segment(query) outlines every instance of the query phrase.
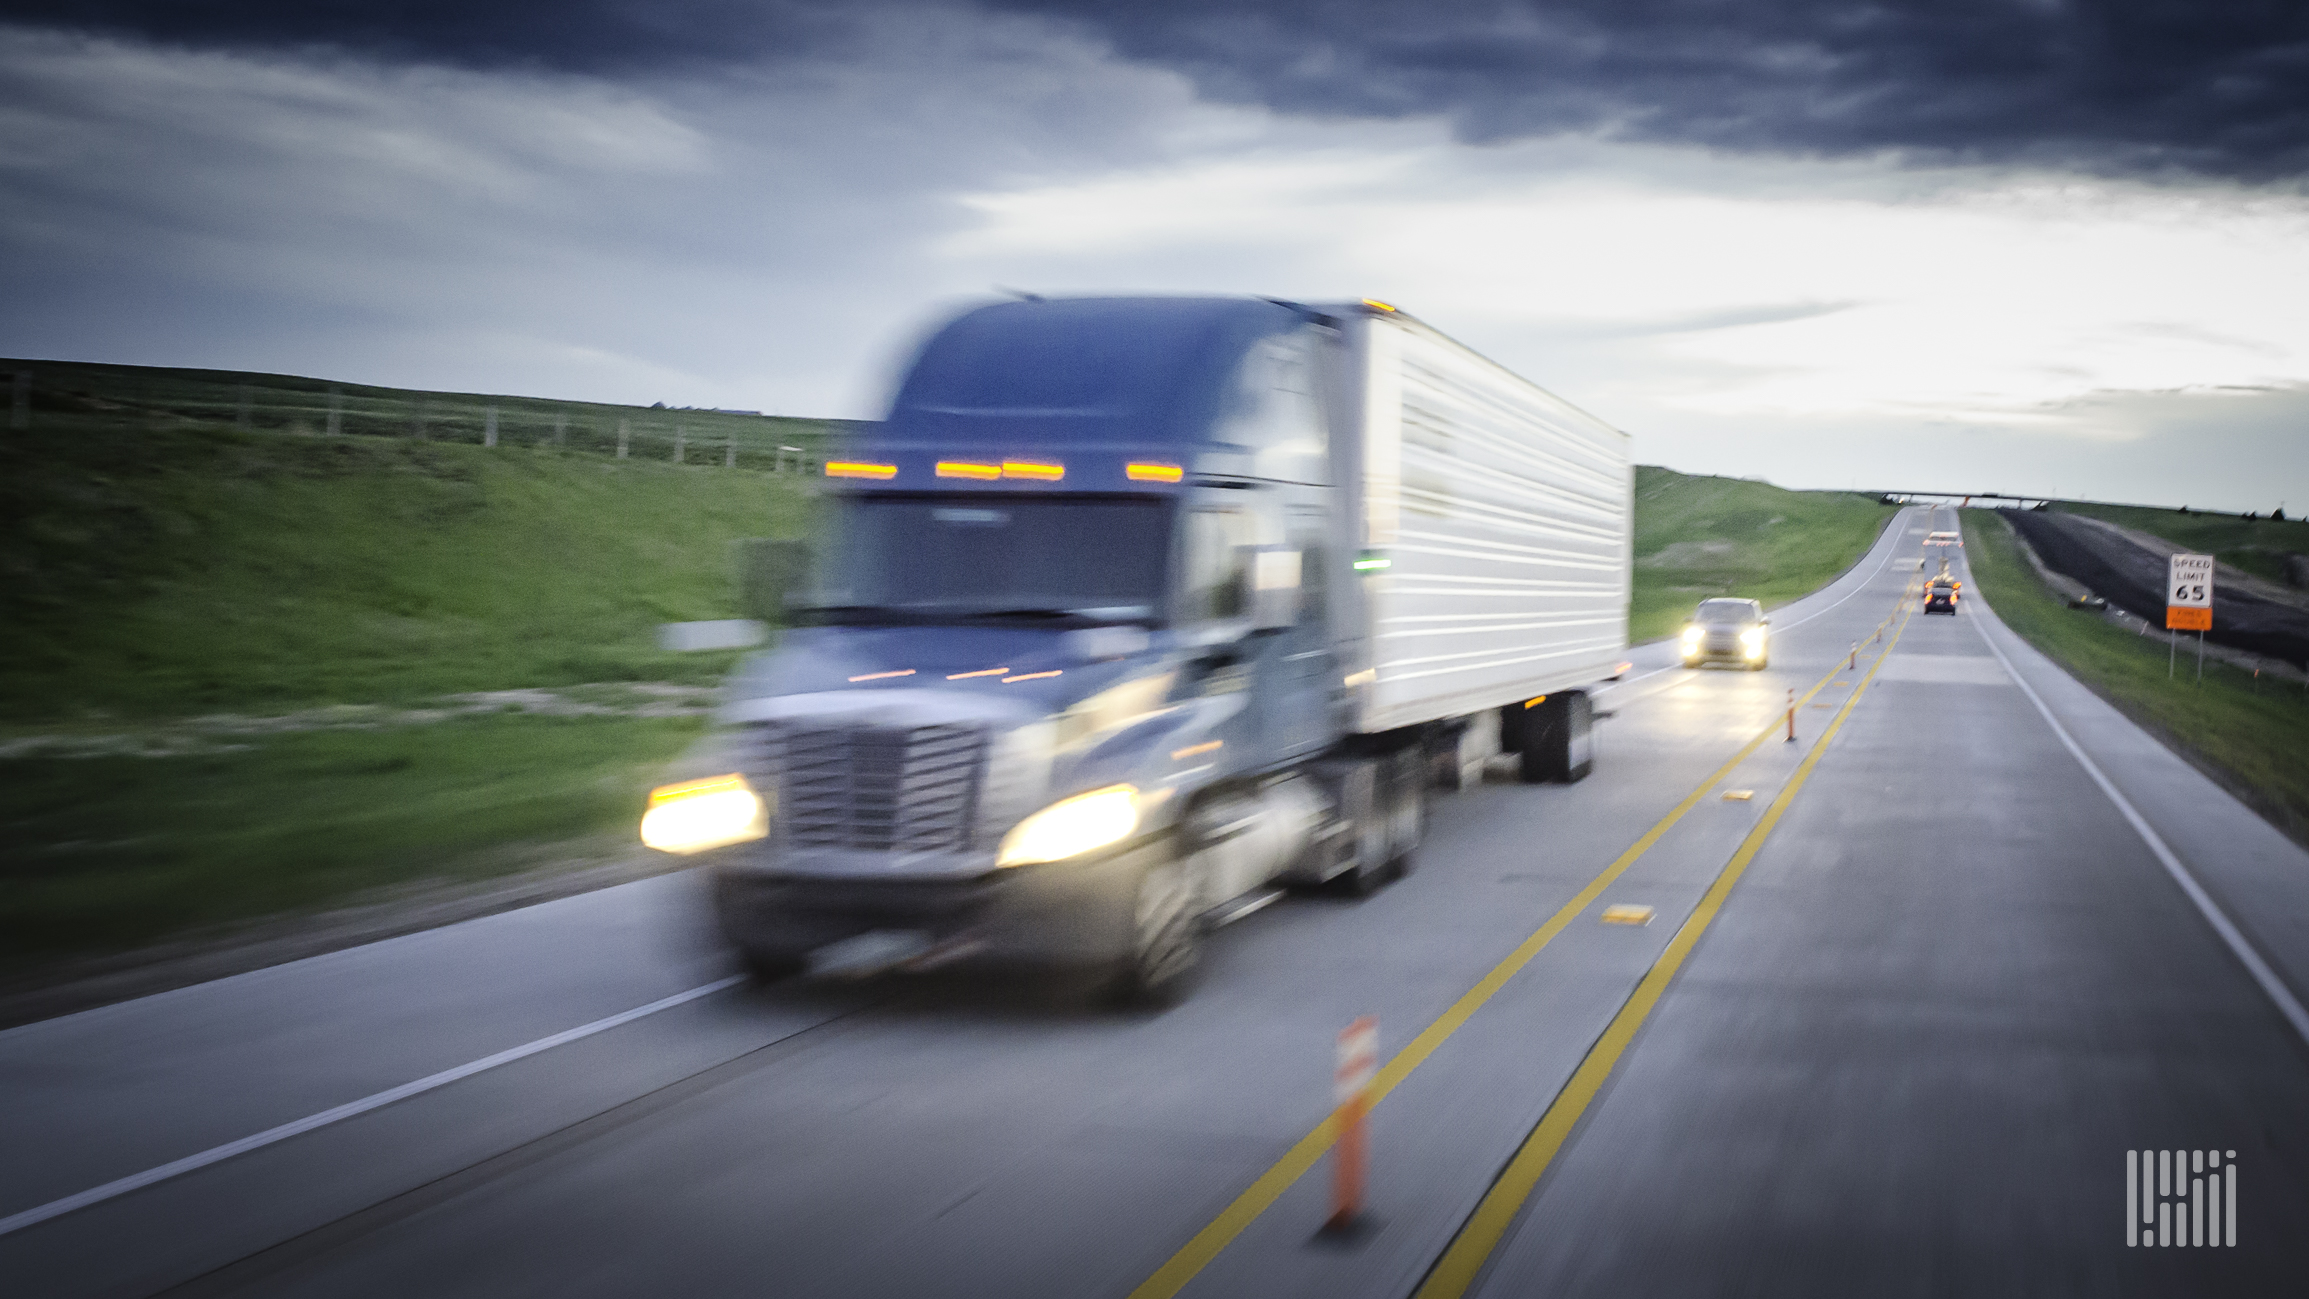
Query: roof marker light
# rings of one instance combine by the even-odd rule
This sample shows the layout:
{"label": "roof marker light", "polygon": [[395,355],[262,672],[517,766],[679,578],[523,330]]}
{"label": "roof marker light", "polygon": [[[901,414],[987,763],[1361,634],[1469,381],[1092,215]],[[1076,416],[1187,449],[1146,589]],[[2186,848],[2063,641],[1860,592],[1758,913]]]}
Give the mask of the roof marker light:
{"label": "roof marker light", "polygon": [[936,477],[978,480],[998,480],[1003,474],[1002,465],[991,463],[941,460],[936,463],[935,470]]}
{"label": "roof marker light", "polygon": [[1001,467],[1002,477],[1043,481],[1058,481],[1064,478],[1065,470],[1063,464],[1029,461],[1005,460]]}
{"label": "roof marker light", "polygon": [[1392,305],[1381,301],[1366,298],[1362,300],[1364,305],[1382,313],[1395,313],[1398,309]]}
{"label": "roof marker light", "polygon": [[827,461],[824,466],[824,475],[830,477],[886,480],[895,477],[898,468],[893,464],[842,461]]}
{"label": "roof marker light", "polygon": [[849,682],[857,682],[904,677],[915,675],[916,670],[908,669],[872,673],[848,677]]}
{"label": "roof marker light", "polygon": [[1169,483],[1177,483],[1183,480],[1183,467],[1174,464],[1139,462],[1131,462],[1126,465],[1126,475],[1129,480]]}
{"label": "roof marker light", "polygon": [[1011,671],[1007,666],[995,668],[950,674],[945,679],[956,680],[1007,674]]}
{"label": "roof marker light", "polygon": [[1002,683],[1007,684],[1015,682],[1049,678],[1055,677],[1063,674],[1063,670],[1051,670],[1040,672],[1016,675],[1003,678]]}

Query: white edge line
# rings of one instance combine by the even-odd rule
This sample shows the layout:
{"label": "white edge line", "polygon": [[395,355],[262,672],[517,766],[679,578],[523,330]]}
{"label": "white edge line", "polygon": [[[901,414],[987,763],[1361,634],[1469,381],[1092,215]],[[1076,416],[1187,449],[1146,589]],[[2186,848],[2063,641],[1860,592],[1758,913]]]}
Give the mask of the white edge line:
{"label": "white edge line", "polygon": [[400,1085],[0,1219],[1,1236],[377,1109],[480,1073],[625,1024],[745,982],[747,976],[735,975]]}
{"label": "white edge line", "polygon": [[[2128,823],[2305,1043],[2309,1045],[2309,1012],[2146,820],[2082,748],[1979,623],[1974,624],[1976,632],[2050,726],[2063,745],[2122,814]],[[1976,607],[1988,607],[1975,591]]]}

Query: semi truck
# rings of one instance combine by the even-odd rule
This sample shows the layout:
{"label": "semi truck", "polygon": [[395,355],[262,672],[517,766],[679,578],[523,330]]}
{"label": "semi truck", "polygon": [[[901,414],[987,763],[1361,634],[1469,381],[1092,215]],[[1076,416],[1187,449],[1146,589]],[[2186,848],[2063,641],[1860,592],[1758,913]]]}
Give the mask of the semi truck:
{"label": "semi truck", "polygon": [[825,463],[829,537],[777,645],[738,666],[691,778],[655,790],[641,830],[654,849],[705,857],[720,929],[757,974],[920,969],[962,960],[1087,971],[1116,1000],[1163,1003],[1187,987],[1206,932],[1299,886],[1364,894],[1411,870],[1433,790],[1475,780],[1495,757],[1529,781],[1579,781],[1594,763],[1590,690],[1625,670],[1632,485],[1627,436],[1391,306],[1182,296],[1010,300],[966,311],[930,335],[904,374],[886,417]]}

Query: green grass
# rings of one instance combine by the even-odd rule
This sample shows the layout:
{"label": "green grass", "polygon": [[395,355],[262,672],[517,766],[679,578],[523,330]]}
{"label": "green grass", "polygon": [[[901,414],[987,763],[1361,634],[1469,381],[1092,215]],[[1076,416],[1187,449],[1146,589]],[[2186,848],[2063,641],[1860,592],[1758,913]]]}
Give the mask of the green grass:
{"label": "green grass", "polygon": [[458,879],[514,870],[551,858],[554,847],[585,835],[628,832],[659,769],[703,726],[700,718],[559,718],[488,716],[376,732],[318,731],[264,736],[239,747],[167,758],[121,757],[0,761],[0,974],[75,955],[129,948],[188,930],[327,905],[364,890],[422,879]]}
{"label": "green grass", "polygon": [[[742,616],[734,547],[741,538],[808,536],[814,508],[797,475],[770,473],[776,444],[823,452],[834,432],[822,424],[340,386],[340,435],[325,433],[330,384],[272,376],[0,362],[35,371],[29,425],[0,439],[0,743],[38,736],[123,737],[81,751],[180,751],[192,735],[193,756],[18,757],[0,763],[0,965],[14,967],[134,946],[189,930],[339,903],[367,889],[519,869],[554,857],[548,844],[605,833],[627,844],[647,786],[702,726],[696,718],[485,716],[428,724],[233,737],[180,724],[198,714],[276,715],[323,704],[421,704],[457,692],[624,681],[715,682],[736,655],[662,653],[653,638],[660,622]],[[690,420],[689,463],[678,464],[652,429]],[[499,445],[480,446],[487,406],[499,406]],[[732,468],[715,432],[746,438]],[[629,457],[615,455],[615,418],[629,422]]]}
{"label": "green grass", "polygon": [[2052,509],[2097,518],[2156,535],[2198,553],[2211,553],[2219,560],[2248,573],[2280,583],[2284,581],[2284,560],[2288,554],[2309,554],[2309,522],[2297,520],[2244,519],[2236,515],[2192,512],[2145,507],[2056,502]]}
{"label": "green grass", "polygon": [[634,459],[671,461],[678,439],[686,463],[724,465],[733,447],[738,468],[771,469],[782,446],[820,456],[850,429],[847,422],[469,393],[424,392],[277,374],[0,359],[0,377],[30,373],[29,414],[37,429],[112,438],[195,427],[225,427],[242,431],[389,437],[480,446],[486,441],[490,414],[496,413],[499,448],[545,446],[614,456],[623,424],[627,454]]}
{"label": "green grass", "polygon": [[2006,624],[2116,707],[2221,777],[2224,784],[2295,839],[2309,842],[2309,690],[2207,659],[2201,686],[2185,653],[2178,676],[2168,680],[2168,649],[2161,636],[2141,636],[2090,613],[2072,610],[2030,570],[2008,523],[1982,510],[1962,511],[1968,558],[1980,590]]}
{"label": "green grass", "polygon": [[731,656],[666,654],[654,647],[659,622],[739,616],[733,545],[740,537],[804,535],[809,504],[789,476],[555,451],[209,428],[119,431],[113,437],[41,426],[0,441],[0,618],[10,629],[0,653],[0,727],[57,723],[94,714],[134,717],[220,710],[275,711],[315,702],[405,700],[461,691],[613,680],[712,680]]}
{"label": "green grass", "polygon": [[1637,466],[1635,484],[1634,564],[1629,639],[1638,643],[1674,633],[1701,599],[1711,596],[1749,596],[1774,607],[1826,585],[1866,553],[1896,509],[1868,496],[1842,492],[1792,491],[1754,480],[1686,475],[1655,466]]}

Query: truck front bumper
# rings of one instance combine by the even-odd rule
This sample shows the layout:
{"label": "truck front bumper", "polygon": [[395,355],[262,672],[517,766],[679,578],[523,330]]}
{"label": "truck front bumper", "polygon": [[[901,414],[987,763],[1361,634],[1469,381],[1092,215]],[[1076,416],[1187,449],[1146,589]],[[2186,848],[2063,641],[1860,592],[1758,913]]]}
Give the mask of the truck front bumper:
{"label": "truck front bumper", "polygon": [[798,960],[876,931],[922,937],[937,960],[1075,967],[1103,964],[1132,952],[1138,880],[1148,868],[1170,857],[1172,837],[1164,835],[1102,855],[1073,861],[997,870],[965,878],[886,878],[826,877],[779,872],[772,863],[744,859],[712,866],[713,899],[719,923],[730,941],[754,956]]}

